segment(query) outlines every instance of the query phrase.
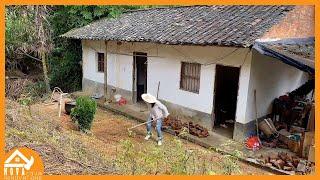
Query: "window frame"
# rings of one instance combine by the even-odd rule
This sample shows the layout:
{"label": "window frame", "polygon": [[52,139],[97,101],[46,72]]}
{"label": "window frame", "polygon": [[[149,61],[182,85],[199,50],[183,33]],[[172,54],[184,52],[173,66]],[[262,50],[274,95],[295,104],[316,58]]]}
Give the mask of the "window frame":
{"label": "window frame", "polygon": [[[182,90],[194,93],[199,94],[200,90],[201,72],[201,64],[196,62],[187,62],[183,61],[181,62],[180,73],[180,81],[179,86],[180,90]],[[185,74],[187,70],[191,70],[192,71],[187,73],[191,73],[191,75],[189,74]],[[184,80],[187,85],[184,85]],[[191,66],[196,66],[194,67],[190,67],[191,64]],[[186,66],[188,66],[189,64],[189,67]],[[189,69],[186,69],[187,68]],[[194,72],[195,71],[197,72]],[[185,86],[187,87],[184,87]]]}
{"label": "window frame", "polygon": [[[104,73],[104,65],[105,53],[97,52],[97,72],[102,73]],[[102,55],[103,56],[102,61],[102,63],[100,62],[101,60],[100,59],[100,55]],[[102,64],[102,69],[101,71],[100,65]]]}

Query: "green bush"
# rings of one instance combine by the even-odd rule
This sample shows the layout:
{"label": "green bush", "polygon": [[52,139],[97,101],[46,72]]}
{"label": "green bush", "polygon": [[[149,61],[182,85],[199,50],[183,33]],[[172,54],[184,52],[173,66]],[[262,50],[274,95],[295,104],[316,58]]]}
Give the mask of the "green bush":
{"label": "green bush", "polygon": [[97,106],[97,103],[89,97],[85,96],[81,96],[83,97],[78,97],[76,100],[76,107],[71,110],[71,114],[72,120],[73,120],[78,123],[79,127],[80,130],[85,132],[86,131],[91,129],[91,126],[93,121]]}

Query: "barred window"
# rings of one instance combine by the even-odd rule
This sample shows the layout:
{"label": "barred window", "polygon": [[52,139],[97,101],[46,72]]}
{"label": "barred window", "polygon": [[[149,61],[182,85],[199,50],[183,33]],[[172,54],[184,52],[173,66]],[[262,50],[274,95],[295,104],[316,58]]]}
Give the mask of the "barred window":
{"label": "barred window", "polygon": [[191,92],[198,93],[199,93],[200,84],[200,80],[201,64],[197,63],[193,63],[183,62],[181,64],[181,70],[180,85],[180,89]]}
{"label": "barred window", "polygon": [[98,72],[104,72],[104,53],[98,53]]}

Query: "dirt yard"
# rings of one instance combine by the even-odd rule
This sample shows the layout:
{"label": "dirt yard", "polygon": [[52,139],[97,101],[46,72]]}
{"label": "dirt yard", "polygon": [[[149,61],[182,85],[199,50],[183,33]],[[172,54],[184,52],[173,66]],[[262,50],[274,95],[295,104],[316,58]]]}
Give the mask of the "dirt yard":
{"label": "dirt yard", "polygon": [[[133,136],[129,136],[127,129],[139,122],[121,115],[116,114],[110,111],[98,108],[90,134],[80,133],[77,128],[68,115],[64,114],[59,119],[58,114],[58,104],[51,105],[35,104],[28,108],[21,108],[23,112],[30,110],[30,119],[27,121],[35,121],[34,125],[45,126],[46,128],[40,127],[42,131],[35,136],[27,129],[12,127],[6,123],[7,128],[6,135],[6,148],[7,150],[16,145],[25,145],[37,150],[38,149],[43,157],[46,168],[46,174],[143,174],[222,174],[266,175],[271,173],[239,161],[235,158],[217,153],[176,137],[164,132],[164,141],[163,146],[159,147],[156,145],[155,132],[153,138],[148,141],[144,140],[145,132],[145,126],[139,127],[133,130]],[[61,153],[64,169],[55,169],[52,166],[52,156],[56,156]],[[49,133],[47,138],[38,136],[44,135]],[[50,149],[43,152],[43,146]],[[17,130],[21,133],[19,135],[15,134]],[[55,162],[57,167],[60,162]],[[53,153],[53,149],[58,152]],[[7,110],[11,108],[7,106]],[[53,133],[57,130],[57,134]],[[99,167],[98,171],[95,167]]]}

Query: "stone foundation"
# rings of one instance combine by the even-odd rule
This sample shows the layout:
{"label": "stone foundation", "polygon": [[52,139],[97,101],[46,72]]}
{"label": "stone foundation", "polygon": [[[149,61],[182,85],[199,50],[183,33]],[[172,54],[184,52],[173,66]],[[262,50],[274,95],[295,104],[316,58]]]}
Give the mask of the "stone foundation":
{"label": "stone foundation", "polygon": [[[82,80],[82,91],[88,94],[92,95],[96,94],[100,95],[104,95],[104,88],[105,88],[103,83],[101,83],[84,78]],[[126,99],[128,103],[132,103],[132,92],[130,91],[119,88],[114,87],[110,85],[108,85],[107,88],[107,98],[113,98],[114,95],[119,94]],[[115,89],[114,93],[113,91],[112,93],[112,89]]]}
{"label": "stone foundation", "polygon": [[87,93],[93,95],[95,94],[100,95],[104,95],[104,84],[84,78],[82,80],[82,90]]}
{"label": "stone foundation", "polygon": [[168,109],[170,114],[173,116],[178,117],[182,119],[185,119],[201,125],[205,127],[210,131],[212,130],[211,115],[212,114],[209,114],[195,110],[172,103],[162,100],[160,100],[162,103],[166,105]]}
{"label": "stone foundation", "polygon": [[[257,121],[253,120],[249,122],[245,124],[244,124],[237,122],[235,123],[233,135],[233,139],[239,142],[243,142],[248,136],[256,134],[257,129],[256,131],[257,125],[256,127],[256,122]],[[258,123],[264,119],[270,117],[270,115],[268,115],[258,118]]]}

